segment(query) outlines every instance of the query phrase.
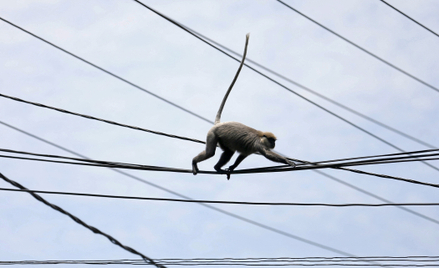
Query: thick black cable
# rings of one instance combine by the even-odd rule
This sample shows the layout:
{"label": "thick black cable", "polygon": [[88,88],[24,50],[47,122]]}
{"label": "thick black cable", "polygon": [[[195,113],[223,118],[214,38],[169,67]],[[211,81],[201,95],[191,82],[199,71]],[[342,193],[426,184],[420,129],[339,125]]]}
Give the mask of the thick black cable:
{"label": "thick black cable", "polygon": [[374,207],[372,208],[381,207],[406,206],[439,206],[439,202],[411,203],[345,203],[341,204],[321,203],[312,203],[290,202],[261,202],[239,201],[212,200],[188,199],[163,198],[147,197],[133,196],[115,195],[73,192],[53,191],[40,190],[1,188],[0,186],[0,191],[19,192],[23,192],[44,194],[68,196],[90,197],[114,199],[130,200],[153,201],[171,202],[192,203],[217,204],[230,205],[268,206],[283,206],[326,207]]}
{"label": "thick black cable", "polygon": [[163,132],[155,131],[135,126],[128,125],[109,120],[103,119],[88,115],[78,113],[59,108],[47,105],[40,103],[29,101],[0,93],[0,97],[8,98],[9,99],[27,104],[33,105],[39,107],[53,110],[64,113],[81,117],[88,119],[99,121],[106,123],[123,127],[146,132],[158,135],[166,136],[167,137],[190,141],[198,143],[205,144],[205,142],[200,140],[169,134]]}
{"label": "thick black cable", "polygon": [[212,121],[197,114],[162,97],[152,92],[147,90],[144,88],[125,79],[89,61],[85,60],[85,59],[74,54],[44,39],[33,33],[28,31],[21,27],[1,17],[0,16],[0,20],[1,20],[18,29],[56,48],[71,56],[88,64],[126,83],[144,92],[149,94],[154,97],[159,99],[177,108],[198,118],[206,122],[213,124],[213,121]]}
{"label": "thick black cable", "polygon": [[[433,149],[431,150],[417,151],[402,153],[380,155],[363,157],[347,158],[357,160],[355,161],[349,161],[339,162],[345,159],[337,159],[325,161],[313,162],[290,158],[287,159],[298,162],[302,164],[297,164],[295,168],[292,168],[288,165],[283,165],[246,169],[241,169],[242,173],[253,173],[250,171],[266,171],[268,172],[274,169],[284,169],[289,166],[291,170],[305,170],[312,166],[313,168],[333,168],[349,166],[380,164],[385,163],[383,164],[431,160],[438,160],[439,152],[435,153],[428,153],[426,152],[439,151],[439,149]],[[61,159],[100,164],[107,166],[122,168],[134,168],[148,170],[170,169],[174,168],[147,165],[100,160],[79,158],[69,157],[57,155],[36,153],[2,148],[0,148],[0,152],[16,154],[21,154],[49,158]],[[423,154],[412,155],[420,152],[423,152]],[[37,158],[32,158],[37,160]]]}
{"label": "thick black cable", "polygon": [[[346,168],[345,166],[367,165],[376,164],[418,161],[439,160],[439,157],[431,158],[426,158],[420,159],[420,156],[403,156],[405,157],[382,159],[374,160],[356,161],[343,163],[329,164],[317,164],[301,160],[295,160],[309,164],[292,168],[288,165],[237,170],[231,173],[232,174],[272,173],[273,172],[300,171],[314,169],[333,168],[357,173],[367,175],[407,182],[432,187],[439,188],[439,184],[430,183],[399,177],[363,171],[361,170]],[[7,155],[0,155],[0,157],[7,158],[57,163],[79,165],[113,168],[157,171],[183,173],[191,173],[191,169],[184,169],[135,164],[86,159],[82,159],[53,155],[40,154],[13,150],[0,148],[0,151],[11,153],[23,154],[51,158],[74,160],[79,162],[73,162],[24,157],[19,157]],[[200,171],[201,174],[221,175],[224,174],[214,171]],[[433,154],[424,155],[424,157],[439,156],[439,153]],[[90,162],[88,163],[81,163],[83,162]]]}
{"label": "thick black cable", "polygon": [[111,241],[114,244],[133,254],[140,256],[144,261],[148,263],[160,268],[166,268],[165,266],[157,264],[155,261],[146,256],[132,248],[122,244],[117,240],[113,237],[107,234],[92,226],[87,224],[77,217],[68,212],[61,208],[49,202],[37,194],[31,191],[17,182],[10,179],[5,176],[0,172],[0,178],[14,186],[18,188],[31,194],[34,198],[55,210],[67,216],[77,223],[88,229],[94,233],[99,234],[105,237]]}
{"label": "thick black cable", "polygon": [[439,34],[438,34],[432,30],[425,26],[409,16],[398,9],[390,4],[383,0],[379,0],[382,2],[399,13],[407,18],[420,26],[426,30],[430,32],[438,37],[439,37]]}
{"label": "thick black cable", "polygon": [[[404,150],[382,138],[359,126],[337,114],[309,99],[296,92],[284,85],[263,73],[252,67],[246,64],[243,64],[248,68],[269,80],[292,93],[304,100],[323,110],[328,113],[363,132],[376,139],[390,146],[399,151],[404,152]],[[138,0],[132,0],[144,7],[173,24],[190,34],[196,38],[220,52],[235,60],[239,62],[241,61],[228,53],[202,38],[182,25],[172,19],[143,3]],[[425,162],[422,163],[426,165],[438,171],[439,171],[439,168],[435,166]]]}
{"label": "thick black cable", "polygon": [[301,12],[291,6],[280,0],[276,0],[282,4],[286,7],[312,22],[341,39],[357,48],[378,60],[382,62],[396,70],[400,72],[422,84],[432,89],[437,92],[439,92],[439,89],[428,83],[407,72],[393,64],[376,55],[355,43],[344,37],[332,30],[318,22]]}
{"label": "thick black cable", "polygon": [[[400,135],[406,138],[423,145],[429,148],[438,148],[433,145],[419,139],[399,130],[379,121],[364,114],[330,98],[307,87],[281,74],[258,63],[246,57],[246,62],[249,62],[258,67],[270,73],[291,83],[298,87],[331,103],[360,117],[384,128]],[[240,57],[241,55],[227,47],[204,35],[198,32],[179,22],[178,23],[187,29],[195,34],[234,55]]]}

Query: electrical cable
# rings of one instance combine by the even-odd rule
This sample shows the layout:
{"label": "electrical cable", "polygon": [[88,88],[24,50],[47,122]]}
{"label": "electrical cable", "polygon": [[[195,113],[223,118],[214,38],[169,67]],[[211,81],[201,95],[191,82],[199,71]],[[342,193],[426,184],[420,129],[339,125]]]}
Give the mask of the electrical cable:
{"label": "electrical cable", "polygon": [[[405,151],[400,148],[387,141],[368,131],[351,122],[344,118],[332,112],[320,105],[312,101],[292,90],[280,83],[246,64],[243,64],[252,70],[287,90],[310,103],[325,111],[356,128],[390,146],[402,152]],[[56,48],[73,56],[78,59],[95,67],[115,77],[127,82],[132,85],[137,86],[127,80],[117,76],[106,70],[69,52],[24,29],[0,17],[0,19],[17,28],[39,39]],[[234,57],[203,39],[187,29],[183,26],[171,19],[140,2],[136,0],[133,0],[136,2],[181,28],[195,37],[212,47],[235,60],[239,62],[239,59],[234,58]],[[422,162],[426,165],[438,171],[439,171],[439,168],[436,167],[428,163]],[[208,122],[213,124],[213,122],[202,117],[198,115],[196,116],[208,121]]]}
{"label": "electrical cable", "polygon": [[438,37],[439,37],[439,34],[438,34],[432,30],[425,26],[409,16],[398,9],[390,4],[383,0],[379,0],[382,2],[393,9],[407,18],[420,26],[426,30],[430,32]]}
{"label": "electrical cable", "polygon": [[[355,169],[345,168],[345,166],[367,165],[376,164],[383,164],[414,161],[420,161],[439,160],[439,157],[433,158],[425,158],[421,159],[421,156],[406,156],[402,157],[396,157],[384,159],[346,162],[346,163],[327,164],[323,165],[296,159],[309,165],[297,166],[293,168],[288,165],[246,169],[236,170],[230,173],[225,172],[223,173],[215,171],[200,171],[201,174],[221,175],[226,174],[246,174],[279,172],[294,171],[300,171],[314,169],[333,168],[357,173],[367,175],[390,179],[439,188],[439,184],[430,183],[399,177],[363,171]],[[82,162],[74,162],[51,160],[37,158],[23,157],[19,157],[7,155],[0,155],[0,157],[7,158],[38,161],[67,164],[113,168],[129,169],[155,171],[183,173],[192,173],[192,170],[188,169],[183,169],[135,164],[86,159],[82,159],[52,155],[40,154],[0,148],[0,151],[12,153],[31,155],[49,158],[68,159]],[[425,155],[422,157],[439,156],[439,153]],[[90,163],[81,163],[83,162],[88,162]]]}
{"label": "electrical cable", "polygon": [[[399,151],[404,152],[404,150],[384,139],[361,127],[348,120],[324,107],[309,99],[296,92],[277,81],[252,67],[246,64],[243,64],[248,68],[269,80],[292,93],[304,100],[323,110],[328,113],[363,132],[376,139],[390,146]],[[240,62],[240,60],[234,57],[223,50],[219,48],[192,32],[185,27],[174,20],[159,12],[138,0],[132,0],[135,2],[146,8],[152,12],[163,18],[191,35],[208,45],[220,52],[235,60],[236,61]],[[422,163],[426,165],[438,171],[439,171],[439,168],[435,166],[425,162]]]}
{"label": "electrical cable", "polygon": [[[7,98],[16,101],[40,107],[54,110],[60,112],[85,118],[99,121],[123,127],[143,131],[154,134],[166,136],[171,138],[175,138],[204,144],[206,142],[198,140],[180,136],[165,133],[142,128],[119,123],[117,122],[99,118],[70,111],[63,109],[25,100],[15,97],[3,94],[0,93],[0,97]],[[159,171],[164,169],[161,167],[156,167],[143,165],[141,166],[134,166],[127,164],[110,163],[106,162],[107,163],[91,164],[87,164],[89,165],[109,167],[116,167],[133,169],[152,170]],[[343,170],[345,170],[363,174],[376,176],[384,178],[391,178],[404,181],[428,186],[437,187],[437,185],[399,177],[373,173],[357,170],[348,169],[344,168]],[[313,163],[314,166],[305,168],[301,167],[296,167],[293,169],[288,169],[276,170],[279,171],[292,171],[314,168],[327,168],[329,165],[316,165]],[[178,170],[170,168],[164,168],[167,170],[165,171],[190,173],[190,170]],[[394,161],[392,162],[421,161],[427,164],[426,162],[416,159],[409,160],[404,160]],[[199,173],[210,174],[219,174],[215,172],[204,171]],[[232,173],[248,173],[252,171],[244,171],[240,170]],[[354,162],[349,165],[358,165],[359,162]],[[338,164],[337,168],[341,169],[340,166],[348,164]],[[427,160],[436,160],[436,158],[424,159]],[[368,164],[372,161],[367,161],[362,164]],[[20,158],[26,160],[33,160],[29,158]],[[51,161],[49,162],[60,163],[60,161]],[[76,164],[69,162],[63,162],[67,164]],[[260,167],[258,172],[264,172]],[[48,161],[46,160],[42,160],[32,159],[39,161]],[[391,163],[390,160],[384,163]],[[6,156],[0,155],[0,157],[8,157]],[[272,170],[272,168],[270,168],[265,171]],[[256,169],[252,169],[254,174]],[[303,162],[305,161],[299,160],[297,160]]]}
{"label": "electrical cable", "polygon": [[[258,227],[300,242],[320,248],[344,256],[354,256],[354,255],[326,245],[292,234],[270,226],[227,211],[208,204],[198,203],[200,205],[204,207],[215,211],[222,214]],[[16,127],[1,121],[0,124],[51,146],[85,159],[90,159],[86,156],[74,151],[60,145]],[[176,196],[189,200],[193,200],[193,198],[146,180],[139,177],[117,169],[110,169],[113,171],[129,178]],[[389,200],[346,182],[333,176],[318,170],[315,170],[315,172],[330,179],[369,196],[387,203],[394,203]],[[439,221],[420,213],[405,207],[397,206],[397,208],[416,216],[439,225]]]}
{"label": "electrical cable", "polygon": [[[178,258],[164,258],[155,260],[157,263],[175,266],[179,265],[192,266],[207,265],[248,266],[270,267],[277,266],[316,266],[320,267],[325,266],[344,266],[367,267],[374,266],[369,263],[364,263],[367,261],[380,261],[382,266],[409,267],[430,267],[439,265],[439,256],[402,256],[398,257],[390,256],[372,256],[370,257],[298,257],[294,258],[290,257],[251,258],[188,258],[184,259]],[[31,265],[54,264],[80,264],[103,265],[119,264],[126,265],[147,265],[142,260],[132,259],[117,259],[113,260],[33,260],[11,261],[0,261],[0,265]]]}
{"label": "electrical cable", "polygon": [[77,217],[66,211],[58,206],[54,205],[35,193],[31,191],[17,182],[10,179],[5,176],[0,172],[0,178],[12,185],[22,190],[27,192],[31,195],[36,199],[41,202],[55,210],[67,216],[77,223],[88,229],[94,233],[99,234],[107,238],[111,242],[116,245],[133,254],[140,256],[145,262],[156,266],[160,268],[166,268],[165,266],[157,264],[155,261],[146,256],[132,248],[122,244],[117,240],[113,237],[107,234],[92,226],[87,224]]}
{"label": "electrical cable", "polygon": [[[281,74],[258,63],[246,57],[246,62],[249,62],[258,67],[274,75],[291,83],[300,88],[333,104],[358,116],[364,119],[382,127],[386,129],[402,136],[415,142],[423,145],[429,148],[438,148],[435,146],[408,134],[379,121],[336,101],[303,85]],[[179,22],[178,23],[190,31],[202,38],[214,44],[224,50],[239,57],[241,56],[240,54],[223,45],[208,37],[198,32]]]}
{"label": "electrical cable", "polygon": [[205,144],[205,142],[200,140],[169,134],[163,132],[155,131],[135,126],[128,125],[109,120],[99,118],[88,115],[82,114],[51,106],[45,105],[41,103],[33,102],[0,93],[0,97],[7,98],[16,101],[36,106],[43,108],[54,110],[59,112],[77,116],[82,117],[88,119],[95,120],[114,125],[132,129],[146,132],[158,135],[166,136],[167,137],[190,141],[198,143]]}
{"label": "electrical cable", "polygon": [[299,206],[310,207],[335,207],[339,208],[344,207],[369,207],[373,208],[380,207],[409,206],[439,206],[439,202],[409,203],[344,203],[340,204],[324,203],[312,203],[290,202],[262,202],[240,201],[209,200],[192,199],[190,200],[186,199],[164,198],[145,197],[135,196],[111,195],[105,194],[83,193],[73,192],[53,191],[39,190],[2,188],[0,186],[0,191],[19,192],[24,192],[44,194],[68,196],[91,197],[114,199],[130,200],[153,201],[175,202],[188,203],[220,204],[227,205],[237,205],[260,206],[294,206],[301,207]]}
{"label": "electrical cable", "polygon": [[168,100],[150,91],[146,90],[146,89],[127,80],[105,69],[70,52],[32,33],[17,25],[16,25],[9,21],[1,17],[0,16],[0,20],[1,20],[14,27],[52,46],[75,58],[84,62],[112,76],[117,79],[130,85],[140,90],[173,106],[200,119],[206,122],[213,124],[214,122],[201,116]]}
{"label": "electrical cable", "polygon": [[[227,211],[208,204],[198,203],[200,205],[220,213],[255,226],[301,242],[344,256],[354,256],[354,255],[344,251],[304,238],[270,226],[233,213]],[[113,171],[135,180],[137,181],[171,194],[185,199],[192,200],[193,198],[182,194],[167,188],[143,179],[137,176],[135,176],[126,172],[115,169],[110,169]],[[82,158],[89,159],[87,156],[83,155],[35,135],[11,125],[4,122],[0,120],[0,123],[23,134],[60,149]],[[404,209],[409,210],[409,209],[402,207],[397,208]],[[423,215],[427,220],[428,216]],[[435,221],[433,218],[429,221]]]}
{"label": "electrical cable", "polygon": [[[134,179],[139,179],[129,174],[125,173],[124,175],[128,176]],[[148,182],[145,183],[147,183],[151,185],[151,186],[155,185]],[[161,187],[157,185],[156,185],[153,187]],[[176,193],[172,191],[171,191],[170,192],[174,194]],[[117,172],[123,173],[122,172],[114,170]],[[160,189],[164,190],[163,187]],[[142,181],[144,182],[146,181]],[[229,216],[231,216],[230,214]]]}
{"label": "electrical cable", "polygon": [[424,81],[409,73],[385,60],[353,42],[325,26],[318,22],[301,12],[291,6],[280,0],[276,0],[282,4],[286,7],[312,22],[341,39],[357,48],[378,60],[386,64],[387,65],[411,78],[437,92],[439,92],[439,89],[428,83]]}

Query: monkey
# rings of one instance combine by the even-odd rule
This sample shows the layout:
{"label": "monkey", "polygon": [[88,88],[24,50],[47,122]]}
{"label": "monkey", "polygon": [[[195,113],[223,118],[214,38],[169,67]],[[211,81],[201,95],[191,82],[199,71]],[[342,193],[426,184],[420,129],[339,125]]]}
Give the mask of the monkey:
{"label": "monkey", "polygon": [[[263,132],[252,128],[238,122],[220,122],[222,111],[225,105],[226,101],[241,70],[247,53],[249,34],[247,34],[243,57],[237,72],[223,99],[216,116],[214,126],[208,131],[206,141],[206,149],[192,159],[192,171],[193,175],[197,174],[199,170],[197,164],[198,163],[214,156],[218,143],[223,152],[214,169],[218,172],[227,174],[227,179],[230,179],[230,173],[248,156],[255,153],[259,153],[271,161],[282,163],[295,167],[295,163],[280,155],[271,151],[275,146],[276,136],[270,132]],[[220,169],[228,163],[233,155],[237,151],[240,153],[234,164],[225,170]]]}

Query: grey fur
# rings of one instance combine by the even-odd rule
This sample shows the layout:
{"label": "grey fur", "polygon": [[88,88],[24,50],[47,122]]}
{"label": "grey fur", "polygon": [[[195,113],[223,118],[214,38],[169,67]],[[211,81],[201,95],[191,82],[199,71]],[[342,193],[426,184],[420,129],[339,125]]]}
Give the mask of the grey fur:
{"label": "grey fur", "polygon": [[[222,148],[223,152],[218,162],[214,167],[218,172],[227,173],[227,178],[230,179],[230,172],[234,170],[248,155],[255,153],[259,153],[271,161],[283,163],[295,166],[295,164],[284,157],[277,154],[271,151],[275,146],[276,137],[271,132],[262,132],[247,126],[238,122],[228,122],[220,123],[221,114],[228,96],[236,80],[243,65],[246,56],[249,34],[247,34],[245,48],[242,60],[239,68],[228,90],[225,95],[217,113],[214,126],[208,131],[206,142],[206,149],[192,159],[192,171],[195,176],[198,172],[197,163],[205,160],[214,156],[217,144]],[[237,150],[240,154],[234,163],[226,170],[221,169],[231,158]]]}

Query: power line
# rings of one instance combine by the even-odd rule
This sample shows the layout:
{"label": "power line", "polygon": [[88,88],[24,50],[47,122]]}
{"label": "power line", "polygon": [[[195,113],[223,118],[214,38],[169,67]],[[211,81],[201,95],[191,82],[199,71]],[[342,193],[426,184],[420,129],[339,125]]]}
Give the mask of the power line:
{"label": "power line", "polygon": [[66,211],[58,206],[51,203],[35,193],[31,191],[17,182],[10,179],[5,176],[0,172],[0,178],[14,186],[22,190],[27,192],[31,195],[36,199],[41,202],[55,210],[67,216],[77,223],[88,229],[94,233],[99,234],[105,237],[111,241],[114,244],[133,254],[140,256],[144,261],[150,264],[160,268],[167,268],[163,265],[159,265],[153,260],[132,248],[122,244],[117,240],[113,237],[86,223],[77,217]]}
{"label": "power line", "polygon": [[[233,213],[227,211],[208,204],[198,203],[200,205],[217,212],[236,219],[283,236],[326,250],[345,256],[355,256],[351,254],[332,247],[321,244],[284,231]],[[40,141],[44,143],[82,158],[91,159],[86,156],[55,143],[16,127],[1,121],[0,124],[1,124],[16,131]],[[189,200],[194,200],[192,198],[172,190],[123,171],[115,169],[110,169],[113,171],[137,181],[181,198]],[[387,203],[394,203],[389,200],[351,184],[319,170],[314,170],[319,174],[364,194]],[[405,207],[398,206],[397,208],[439,225],[439,221],[430,217]]]}
{"label": "power line", "polygon": [[69,55],[90,65],[112,76],[117,79],[126,83],[140,90],[173,106],[200,119],[206,122],[213,124],[213,121],[207,119],[195,113],[164,98],[150,91],[146,90],[146,89],[127,80],[97,65],[62,48],[24,29],[1,17],[0,16],[0,20],[1,20],[22,31],[58,49]]}
{"label": "power line", "polygon": [[[151,130],[119,123],[117,122],[99,118],[70,111],[63,109],[25,100],[15,97],[3,94],[0,93],[0,97],[4,97],[16,101],[40,107],[54,110],[60,112],[107,123],[119,126],[142,131],[163,136],[185,140],[204,144],[206,142],[198,140]],[[87,165],[113,167],[148,170],[179,172],[190,173],[190,170],[178,170],[170,168],[157,167],[144,165],[138,166],[109,162],[104,163],[90,164]],[[384,178],[392,178],[398,180],[430,186],[437,187],[437,185],[404,178],[372,173],[363,171],[344,168],[344,170],[351,171],[358,173],[376,176]],[[312,167],[296,167],[293,169],[284,169],[280,170],[278,169],[275,171],[285,171],[309,169],[334,167],[334,165],[317,165],[314,162]],[[371,163],[370,159],[369,161],[338,164],[336,166],[337,168],[348,165],[369,164]],[[426,164],[431,165],[418,158],[414,158],[416,159],[381,162],[384,163],[390,163],[412,161],[421,161]],[[233,173],[248,173],[252,171],[245,171],[241,170]],[[46,161],[47,160],[29,159],[26,160]],[[429,158],[423,160],[438,160],[435,158]],[[216,174],[218,173],[203,172],[199,173],[212,174]],[[49,162],[60,163],[60,161],[51,161]],[[260,167],[258,172],[264,172]],[[63,162],[69,164],[76,164],[69,162]],[[257,169],[252,169],[253,173]],[[377,160],[372,163],[376,164]],[[0,155],[0,157],[8,157],[4,156]],[[269,171],[267,168],[265,172]],[[301,160],[297,161],[306,162]],[[86,165],[88,164],[81,164]]]}
{"label": "power line", "polygon": [[[358,116],[373,123],[402,136],[415,142],[423,145],[429,148],[437,148],[435,146],[399,130],[366,115],[354,109],[347,106],[309,88],[279,73],[248,58],[246,58],[246,62],[249,62],[258,67],[270,73],[291,83],[300,88],[333,104]],[[240,54],[223,45],[208,37],[198,32],[179,22],[177,22],[197,35],[223,49],[237,56],[241,56]]]}
{"label": "power line", "polygon": [[[324,107],[309,99],[296,92],[284,85],[279,82],[248,65],[244,64],[246,66],[250,69],[255,72],[276,84],[294,94],[304,100],[323,110],[328,113],[337,118],[352,126],[374,138],[390,146],[399,151],[404,152],[404,150],[384,139],[361,127],[337,114]],[[145,4],[137,0],[132,0],[144,7],[178,27],[201,41],[236,61],[240,62],[240,60],[234,57],[223,50],[217,47],[211,43],[197,35],[185,27],[174,20],[161,13]],[[439,171],[439,168],[428,163],[424,162],[422,163],[426,165],[438,171]]]}
{"label": "power line", "polygon": [[88,115],[82,114],[51,106],[46,105],[41,103],[33,102],[0,93],[0,97],[8,98],[9,99],[20,102],[36,106],[43,108],[54,110],[59,112],[77,116],[82,117],[88,119],[100,121],[106,123],[123,127],[146,132],[158,135],[166,136],[167,137],[190,141],[198,143],[205,144],[205,142],[200,140],[188,138],[186,137],[169,134],[163,132],[155,131],[148,129],[138,127],[124,124],[109,120],[103,119]]}
{"label": "power line", "polygon": [[[260,72],[249,65],[246,64],[244,65],[264,77],[301,98],[334,116],[363,132],[400,151],[405,151],[400,148],[359,126],[316,103],[301,95],[275,80]],[[141,88],[132,83],[90,62],[63,49],[28,31],[0,17],[0,19],[17,28],[58,49],[76,58],[113,76],[138,88]],[[233,59],[239,62],[239,58],[238,60],[226,52],[208,42],[175,21],[153,9],[149,7],[141,2],[134,0],[136,2],[172,23],[189,33],[198,39],[219,51]],[[439,168],[436,167],[428,163],[422,162],[426,165],[438,171],[439,171]],[[196,115],[198,117],[208,121],[208,122],[213,124],[213,122],[202,117],[198,115]],[[159,98],[164,100],[163,98],[159,97]],[[173,106],[181,107],[177,105]],[[188,110],[181,108],[186,111]],[[191,112],[191,114],[195,114]],[[169,101],[166,102],[170,103]]]}
{"label": "power line", "polygon": [[[125,173],[124,175],[128,176],[134,179],[139,179],[129,174]],[[155,185],[148,182],[142,181],[144,182],[151,185],[151,186]],[[169,191],[168,189],[162,187],[161,189],[164,190],[165,190],[165,189]],[[160,189],[160,186],[156,185],[153,187],[159,187]],[[175,192],[171,191],[169,192],[175,194],[176,194]],[[115,172],[123,173],[124,172],[118,171]],[[32,133],[31,135],[33,135]],[[229,216],[231,216],[230,214]]]}
{"label": "power line", "polygon": [[[365,263],[373,261],[380,261],[383,266],[408,267],[430,267],[439,265],[439,256],[371,256],[369,257],[298,257],[294,258],[290,257],[247,258],[168,258],[156,259],[155,261],[161,264],[176,266],[181,265],[189,266],[210,265],[245,266],[258,266],[262,267],[283,266],[316,266],[320,267],[325,266],[350,266],[365,267],[376,266],[375,264]],[[30,265],[53,264],[80,264],[103,265],[121,264],[124,265],[147,265],[142,260],[130,259],[116,259],[112,260],[33,260],[11,261],[0,261],[0,265]]]}
{"label": "power line", "polygon": [[428,28],[414,19],[409,16],[401,11],[390,4],[383,0],[379,0],[396,11],[404,16],[417,24],[423,28],[430,32],[438,37],[439,37],[439,34],[438,34],[432,30]]}
{"label": "power line", "polygon": [[[345,256],[354,256],[354,255],[338,249],[304,238],[270,226],[233,213],[227,211],[208,204],[198,203],[200,205],[220,213],[239,220],[261,228],[278,234],[325,250],[331,251],[331,252]],[[137,176],[115,169],[111,169],[113,171],[150,186],[161,190],[171,194],[185,199],[192,200],[192,198],[159,185],[143,179]],[[62,150],[66,151],[80,157],[90,159],[83,155],[35,135],[1,121],[0,123],[21,133],[31,137]],[[434,222],[436,220],[432,219],[430,220]],[[428,218],[427,215],[423,217]],[[403,208],[402,206],[397,208]]]}
{"label": "power line", "polygon": [[437,92],[439,92],[439,89],[428,83],[407,72],[393,64],[376,55],[355,43],[344,37],[332,30],[322,24],[318,22],[301,12],[289,5],[280,0],[276,0],[282,4],[286,7],[312,22],[341,39],[357,48],[378,60],[382,62],[396,70],[417,81],[422,84],[432,89]]}
{"label": "power line", "polygon": [[338,204],[326,203],[314,203],[292,202],[261,202],[239,201],[209,200],[192,199],[190,200],[186,199],[164,198],[144,197],[134,196],[114,195],[100,194],[71,192],[53,191],[21,189],[0,188],[0,191],[19,192],[23,192],[44,194],[68,196],[91,197],[114,199],[130,200],[153,201],[173,202],[190,203],[218,204],[229,205],[267,206],[294,206],[301,207],[299,206],[308,207],[335,207],[339,208],[346,207],[374,207],[372,208],[381,207],[408,206],[439,206],[439,202],[409,203],[342,203]]}
{"label": "power line", "polygon": [[[363,171],[355,169],[347,168],[345,166],[367,165],[376,164],[383,164],[403,162],[418,161],[439,160],[439,157],[431,158],[420,158],[422,157],[439,156],[439,152],[435,154],[429,154],[421,156],[410,156],[387,158],[375,160],[355,161],[343,163],[329,164],[325,164],[323,165],[296,159],[295,160],[309,164],[292,168],[288,165],[246,169],[237,170],[230,173],[232,174],[266,173],[296,171],[329,168],[333,168],[361,174],[374,176],[382,178],[391,179],[410,183],[439,188],[439,184],[429,183],[406,178],[399,177]],[[81,162],[73,162],[35,158],[25,157],[19,157],[7,155],[0,155],[0,157],[7,158],[57,163],[79,165],[113,168],[129,169],[183,173],[191,173],[191,169],[184,169],[134,164],[115,162],[111,162],[99,160],[83,159],[59,156],[33,153],[0,148],[0,151],[44,157],[49,158],[57,158],[73,160]],[[227,173],[223,173],[215,171],[200,171],[201,174],[221,175]]]}

